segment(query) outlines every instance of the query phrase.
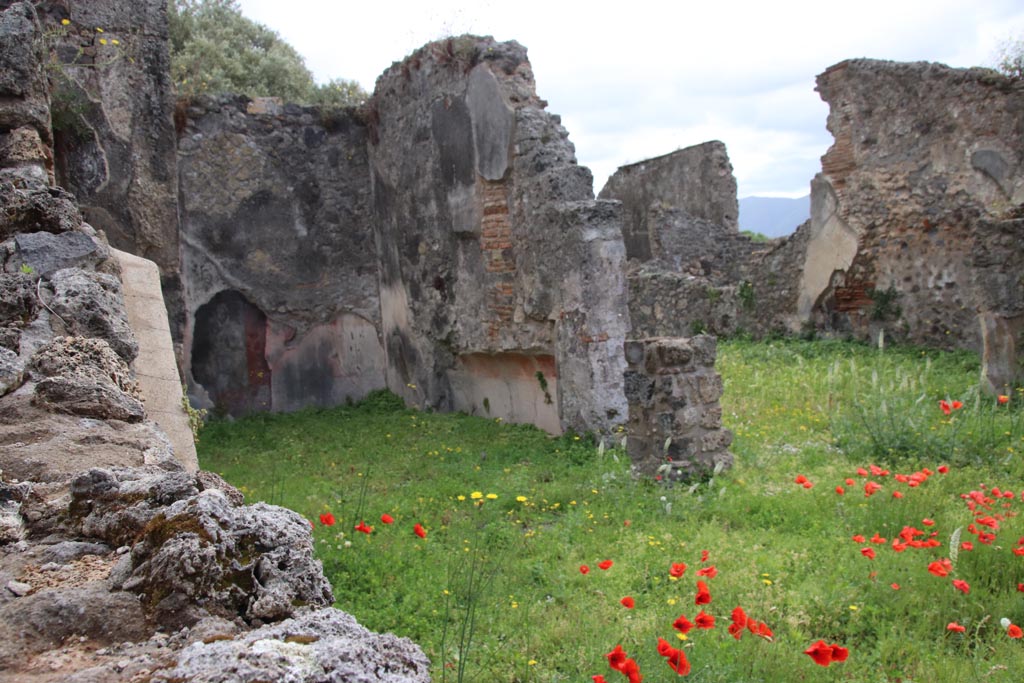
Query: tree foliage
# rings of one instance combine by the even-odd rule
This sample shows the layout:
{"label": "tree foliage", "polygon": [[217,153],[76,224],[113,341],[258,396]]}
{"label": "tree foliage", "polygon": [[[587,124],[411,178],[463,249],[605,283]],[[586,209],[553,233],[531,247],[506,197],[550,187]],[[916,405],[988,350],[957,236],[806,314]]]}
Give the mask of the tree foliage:
{"label": "tree foliage", "polygon": [[1012,78],[1020,79],[1024,79],[1024,34],[1014,39],[1008,39],[1001,45],[996,60],[996,69],[1003,74]]}
{"label": "tree foliage", "polygon": [[316,84],[301,55],[274,31],[243,16],[236,0],[170,0],[168,5],[171,59],[171,74],[179,94],[187,97],[201,94],[238,93],[254,97],[275,96],[291,102],[340,106],[358,105],[368,96],[356,82],[337,78],[324,85]]}

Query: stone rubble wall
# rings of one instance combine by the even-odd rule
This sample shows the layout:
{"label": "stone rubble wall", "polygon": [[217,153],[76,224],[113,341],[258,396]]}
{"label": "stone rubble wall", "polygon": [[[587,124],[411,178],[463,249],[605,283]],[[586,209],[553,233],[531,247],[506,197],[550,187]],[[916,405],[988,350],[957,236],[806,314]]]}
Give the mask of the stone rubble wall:
{"label": "stone rubble wall", "polygon": [[275,99],[226,96],[195,101],[182,112],[179,150],[182,262],[185,304],[184,355],[196,404],[236,415],[254,411],[291,411],[307,406],[329,406],[363,398],[370,391],[384,387],[384,354],[379,338],[380,314],[375,247],[370,223],[367,128],[353,110],[325,110],[283,103]]}
{"label": "stone rubble wall", "polygon": [[[626,417],[621,391],[622,345],[628,325],[623,267],[625,258],[617,202],[594,201],[590,171],[577,165],[567,132],[537,96],[525,48],[516,43],[466,36],[428,44],[380,76],[372,99],[370,156],[374,219],[380,262],[382,329],[387,357],[387,385],[410,403],[539,424],[553,432],[611,429]],[[493,356],[484,375],[476,371],[485,365],[470,361],[480,354]],[[494,374],[520,379],[495,383]]]}
{"label": "stone rubble wall", "polygon": [[[882,329],[899,340],[932,346],[981,350],[985,357],[1021,344],[1017,320],[1024,311],[1024,270],[1010,266],[994,277],[993,263],[1021,263],[1023,236],[1018,214],[1024,201],[1024,82],[1011,80],[987,69],[955,69],[932,63],[899,63],[859,59],[835,64],[818,77],[818,91],[830,107],[828,126],[836,141],[822,159],[822,172],[812,188],[812,227],[798,309],[799,316],[839,331],[872,338]],[[880,293],[891,289],[896,294],[895,307],[879,307]],[[1023,375],[1019,366],[1013,375],[990,378],[992,384],[1004,386]],[[1002,357],[995,365],[1020,366],[1016,358]]]}
{"label": "stone rubble wall", "polygon": [[698,479],[733,464],[733,455],[727,450],[732,441],[731,431],[722,428],[719,400],[722,393],[722,379],[714,369],[717,342],[713,336],[699,335],[691,338],[650,338],[628,340],[625,345],[625,355],[628,365],[625,381],[629,410],[627,449],[635,469],[645,475],[673,481]]}
{"label": "stone rubble wall", "polygon": [[660,224],[665,218],[650,214],[652,209],[675,209],[686,215],[682,220],[703,222],[699,228],[686,230],[701,240],[689,247],[700,259],[708,245],[713,245],[719,235],[738,232],[738,203],[735,177],[724,144],[719,141],[710,141],[619,168],[608,181],[599,196],[604,199],[616,199],[624,203],[624,237],[628,257],[646,261],[652,258],[677,258],[677,248],[687,248],[688,242],[671,240],[671,235],[680,233],[678,229],[664,229]]}
{"label": "stone rubble wall", "polygon": [[746,334],[757,336],[792,333],[800,329],[795,313],[797,283],[804,264],[808,226],[801,226],[793,236],[761,244],[738,232],[736,224],[736,184],[724,144],[713,141],[618,169],[600,195],[623,202],[623,236],[630,256],[627,274],[631,328],[633,337],[690,336],[706,332],[719,335]]}

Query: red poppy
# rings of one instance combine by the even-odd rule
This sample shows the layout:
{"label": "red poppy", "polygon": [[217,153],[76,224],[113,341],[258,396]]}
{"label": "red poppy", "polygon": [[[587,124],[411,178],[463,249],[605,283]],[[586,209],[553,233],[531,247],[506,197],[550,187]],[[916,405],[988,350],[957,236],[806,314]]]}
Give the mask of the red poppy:
{"label": "red poppy", "polygon": [[807,482],[808,482],[808,480],[805,475],[800,474],[795,478],[794,483],[799,484],[803,484]]}
{"label": "red poppy", "polygon": [[943,577],[947,576],[951,568],[951,561],[947,559],[943,559],[942,561],[937,561],[931,562],[928,566],[928,571],[938,577]]}
{"label": "red poppy", "polygon": [[946,465],[940,465],[937,469],[938,473],[944,474],[948,473],[949,469],[950,468]]}
{"label": "red poppy", "polygon": [[701,553],[701,560],[699,560],[703,563],[707,561],[709,556],[709,551],[707,550],[702,550]]}
{"label": "red poppy", "polygon": [[715,627],[715,617],[706,613],[702,610],[697,615],[695,618],[695,624],[698,629],[711,629]]}
{"label": "red poppy", "polygon": [[371,534],[373,530],[373,527],[368,525],[362,520],[353,528],[356,530],[366,534]]}
{"label": "red poppy", "polygon": [[864,487],[865,497],[869,497],[878,491],[881,490],[882,486],[874,481],[870,481],[866,482]]}
{"label": "red poppy", "polygon": [[1024,583],[1018,583],[1017,586],[1017,591],[1020,592],[1024,592]]}
{"label": "red poppy", "polygon": [[922,520],[922,524],[926,526],[934,526],[935,522],[931,519],[929,518],[925,518]]}
{"label": "red poppy", "polygon": [[830,645],[826,644],[824,640],[819,640],[803,652],[809,655],[817,664],[827,667],[832,663],[845,661],[848,657],[848,649],[835,644]]}
{"label": "red poppy", "polygon": [[818,640],[803,652],[808,655],[819,665],[827,667],[832,663],[832,646],[826,644],[824,640]]}
{"label": "red poppy", "polygon": [[609,653],[605,656],[608,658],[610,669],[621,671],[627,658],[627,654],[622,649],[621,645],[616,645],[612,652]]}
{"label": "red poppy", "polygon": [[839,495],[844,495],[845,493],[845,489],[841,486],[836,486],[835,489],[835,493]]}
{"label": "red poppy", "polygon": [[904,494],[902,492],[898,491],[894,491],[892,495],[892,497],[898,499],[902,498]]}
{"label": "red poppy", "polygon": [[963,633],[967,629],[962,625],[956,622],[950,622],[946,628],[949,631],[953,631]]}
{"label": "red poppy", "polygon": [[899,584],[894,582],[895,583],[890,584],[890,587],[894,590],[900,590],[900,586]]}
{"label": "red poppy", "polygon": [[693,628],[694,624],[687,619],[684,615],[680,615],[673,623],[673,628],[677,629],[680,633],[685,634],[689,632]]}
{"label": "red poppy", "polygon": [[331,526],[335,524],[335,518],[332,513],[320,513],[319,519],[321,524],[325,526]]}
{"label": "red poppy", "polygon": [[613,564],[612,560],[608,559],[598,563],[598,567],[602,570],[606,570],[610,568]]}
{"label": "red poppy", "polygon": [[584,575],[588,574],[590,570],[588,566],[586,565],[581,565],[579,568],[580,573]]}
{"label": "red poppy", "polygon": [[953,401],[952,404],[952,409],[954,410],[958,410],[962,408],[963,407],[963,403],[959,401]]}
{"label": "red poppy", "polygon": [[735,623],[731,623],[727,629],[729,634],[733,636],[736,640],[740,640],[742,636],[745,626]]}
{"label": "red poppy", "polygon": [[709,578],[714,578],[717,574],[717,569],[714,565],[710,565],[697,571],[697,576],[703,576]]}
{"label": "red poppy", "polygon": [[852,540],[856,543],[860,544],[865,543],[865,539],[866,540],[864,536],[860,534],[856,534],[851,537]]}
{"label": "red poppy", "polygon": [[686,570],[688,566],[684,563],[672,563],[669,572],[670,576],[678,578],[682,577]]}
{"label": "red poppy", "polygon": [[695,599],[695,604],[699,606],[711,603],[712,598],[707,585],[704,581],[698,580],[697,583],[697,593]]}
{"label": "red poppy", "polygon": [[1004,405],[1008,403],[1010,399],[1011,398],[1007,395],[999,395],[997,399],[998,404],[1000,405]]}
{"label": "red poppy", "polygon": [[592,678],[593,683],[607,683],[606,679],[601,675],[593,675]]}
{"label": "red poppy", "polygon": [[635,605],[635,602],[633,598],[628,596],[621,598],[620,603],[628,609],[633,609]]}
{"label": "red poppy", "polygon": [[731,619],[733,623],[737,623],[742,625],[746,624],[748,618],[745,612],[741,606],[737,606],[731,613]]}
{"label": "red poppy", "polygon": [[858,468],[856,472],[858,476],[865,477],[867,477],[869,473],[867,470],[862,467]]}
{"label": "red poppy", "polygon": [[1018,639],[1024,637],[1024,633],[1020,627],[1012,623],[1007,630],[1007,635],[1011,638]]}
{"label": "red poppy", "polygon": [[871,539],[869,539],[871,543],[878,544],[884,544],[887,542],[887,538],[882,537],[876,532]]}
{"label": "red poppy", "polygon": [[621,671],[626,676],[629,683],[641,683],[642,679],[637,662],[631,658],[627,659]]}
{"label": "red poppy", "polygon": [[960,546],[961,550],[970,551],[974,549],[973,543],[969,541],[963,541]]}
{"label": "red poppy", "polygon": [[394,518],[388,514],[385,513],[381,515],[380,521],[384,524],[388,525],[394,523]]}
{"label": "red poppy", "polygon": [[941,411],[947,416],[951,414],[951,408],[950,403],[944,400],[940,400],[939,405]]}
{"label": "red poppy", "polygon": [[871,560],[875,559],[876,555],[875,550],[869,547],[865,547],[860,550],[861,554],[867,558]]}
{"label": "red poppy", "polygon": [[962,592],[966,595],[970,593],[970,586],[966,581],[955,579],[952,582],[954,588]]}
{"label": "red poppy", "polygon": [[754,620],[750,620],[748,623],[748,629],[756,635],[764,638],[770,641],[773,637],[773,632],[765,622],[758,622]]}
{"label": "red poppy", "polygon": [[844,483],[848,486],[854,486],[856,481],[851,478],[847,478]]}
{"label": "red poppy", "polygon": [[420,523],[415,523],[413,530],[416,535],[422,539],[425,539],[427,535],[427,531],[425,529]]}
{"label": "red poppy", "polygon": [[680,676],[685,676],[689,674],[691,670],[691,666],[687,659],[684,651],[676,648],[671,648],[666,656],[666,660],[669,667]]}

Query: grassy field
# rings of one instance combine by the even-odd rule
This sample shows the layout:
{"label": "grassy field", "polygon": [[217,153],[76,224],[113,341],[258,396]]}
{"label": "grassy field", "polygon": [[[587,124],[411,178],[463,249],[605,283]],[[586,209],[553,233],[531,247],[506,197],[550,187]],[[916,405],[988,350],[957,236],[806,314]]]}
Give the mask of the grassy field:
{"label": "grassy field", "polygon": [[[1024,620],[1024,518],[1015,515],[1024,504],[1024,396],[1015,392],[1005,404],[977,394],[977,357],[914,349],[878,349],[837,342],[721,342],[718,367],[725,380],[724,421],[735,433],[736,466],[709,481],[673,488],[632,478],[622,449],[600,449],[586,436],[549,437],[534,429],[473,417],[411,411],[384,393],[356,406],[209,424],[201,434],[200,463],[242,489],[248,502],[263,500],[293,508],[314,522],[316,545],[340,606],[371,629],[390,631],[416,640],[432,659],[434,681],[555,681],[628,680],[605,657],[618,645],[635,660],[646,682],[678,678],[658,651],[659,639],[684,652],[695,681],[1020,681],[1024,670],[1024,640],[1011,637]],[[848,649],[849,658],[824,667],[803,652],[820,640]],[[736,606],[772,631],[769,638],[730,628]],[[701,611],[715,626],[683,633],[673,625],[681,615],[694,623]],[[707,587],[710,602],[696,604],[699,580]],[[373,533],[354,529],[362,521]]]}

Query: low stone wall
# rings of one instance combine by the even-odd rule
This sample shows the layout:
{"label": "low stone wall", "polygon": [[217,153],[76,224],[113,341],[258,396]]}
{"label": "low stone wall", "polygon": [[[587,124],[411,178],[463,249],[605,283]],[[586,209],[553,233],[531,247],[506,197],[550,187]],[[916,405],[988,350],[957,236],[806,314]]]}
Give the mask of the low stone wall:
{"label": "low stone wall", "polygon": [[731,431],[722,428],[719,400],[722,393],[722,379],[715,370],[716,340],[707,334],[690,338],[659,338],[630,340],[624,345],[627,364],[625,384],[629,410],[627,451],[637,472],[669,481],[698,479],[733,463],[733,457],[728,448],[732,441]]}

